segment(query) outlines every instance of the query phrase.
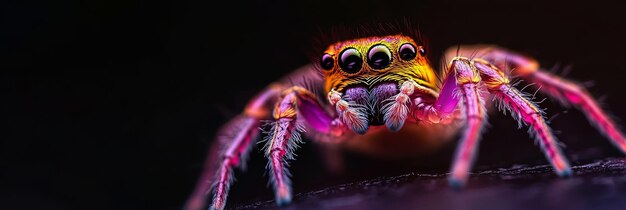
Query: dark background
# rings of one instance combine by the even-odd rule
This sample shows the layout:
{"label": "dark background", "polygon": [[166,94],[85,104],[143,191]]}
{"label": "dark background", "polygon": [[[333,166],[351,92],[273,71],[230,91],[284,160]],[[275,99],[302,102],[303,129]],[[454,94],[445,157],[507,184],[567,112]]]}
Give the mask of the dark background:
{"label": "dark background", "polygon": [[[617,118],[626,119],[623,76],[626,41],[625,6],[618,3],[595,1],[552,1],[503,3],[499,1],[353,1],[349,2],[309,1],[298,3],[287,1],[219,1],[178,1],[3,1],[0,5],[2,20],[0,28],[1,118],[4,123],[0,148],[0,209],[179,209],[195,183],[208,147],[219,126],[242,110],[246,101],[267,84],[308,62],[312,39],[317,32],[337,24],[351,25],[372,20],[396,20],[407,17],[418,21],[423,35],[428,38],[431,59],[436,65],[442,51],[448,47],[464,43],[495,43],[535,56],[547,68],[560,64],[573,66],[569,78],[580,82],[595,81],[590,91],[595,97],[607,96],[602,103]],[[444,148],[430,165],[399,170],[398,163],[388,169],[356,161],[353,170],[344,176],[328,175],[312,143],[306,143],[300,151],[298,159],[293,165],[295,193],[321,188],[348,181],[356,181],[382,175],[396,175],[415,170],[446,171],[452,150]],[[508,167],[516,163],[545,164],[542,153],[527,136],[524,129],[518,130],[514,121],[494,114],[481,146],[477,167],[501,166]],[[551,124],[560,139],[566,144],[567,155],[573,162],[608,156],[622,156],[576,110],[569,111],[548,100],[542,104],[550,116],[560,113]],[[232,189],[229,204],[273,199],[272,191],[266,188],[265,161],[260,153],[254,151],[248,173],[236,173],[238,180]]]}

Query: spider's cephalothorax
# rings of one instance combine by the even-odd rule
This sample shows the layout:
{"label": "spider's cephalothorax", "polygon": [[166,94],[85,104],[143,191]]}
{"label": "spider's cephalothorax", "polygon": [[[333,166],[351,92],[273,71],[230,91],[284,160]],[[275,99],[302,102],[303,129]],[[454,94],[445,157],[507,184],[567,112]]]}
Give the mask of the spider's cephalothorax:
{"label": "spider's cephalothorax", "polygon": [[[206,197],[212,196],[210,209],[224,209],[234,167],[241,166],[247,151],[260,134],[267,141],[264,148],[277,204],[284,205],[290,203],[292,194],[286,164],[288,160],[292,160],[302,133],[306,130],[311,140],[321,143],[333,143],[382,157],[414,152],[427,139],[447,139],[462,130],[449,177],[451,186],[461,187],[467,181],[486,115],[485,97],[493,97],[499,104],[499,108],[509,112],[516,120],[528,126],[557,174],[561,176],[571,176],[571,168],[543,116],[543,112],[522,92],[511,85],[507,73],[501,70],[515,68],[514,75],[537,85],[542,92],[562,102],[573,105],[587,115],[588,119],[622,151],[626,153],[626,139],[613,122],[584,88],[577,84],[546,72],[532,59],[502,48],[487,45],[463,46],[446,51],[446,71],[436,74],[426,58],[424,48],[410,37],[401,35],[367,37],[338,42],[329,46],[320,56],[315,64],[305,66],[283,80],[270,85],[249,102],[244,112],[222,128],[219,139],[213,145],[198,185],[186,204],[186,209],[193,210],[204,209]],[[269,127],[264,133],[259,133],[260,122],[269,120]],[[317,93],[321,92],[327,97],[320,98]]]}
{"label": "spider's cephalothorax", "polygon": [[[391,130],[396,131],[400,129],[407,115],[399,115],[393,111],[408,111],[393,109],[392,96],[397,95],[405,82],[414,83],[406,85],[420,85],[419,94],[431,100],[436,98],[438,94],[438,86],[436,76],[425,56],[425,49],[409,37],[400,35],[380,37],[371,37],[336,43],[330,46],[324,53],[320,61],[320,67],[324,76],[324,88],[332,105],[338,104],[338,113],[347,113],[341,115],[341,121],[358,134],[365,134],[369,125],[378,125],[385,123]],[[350,115],[354,113],[354,118]]]}
{"label": "spider's cephalothorax", "polygon": [[333,90],[341,92],[347,87],[359,85],[370,87],[383,82],[393,82],[397,83],[410,78],[420,84],[432,89],[436,88],[436,78],[434,70],[431,68],[425,56],[425,49],[410,38],[405,36],[397,35],[395,36],[362,38],[345,42],[341,42],[331,45],[324,53],[320,60],[320,68],[322,68],[325,80],[324,87],[326,92]]}

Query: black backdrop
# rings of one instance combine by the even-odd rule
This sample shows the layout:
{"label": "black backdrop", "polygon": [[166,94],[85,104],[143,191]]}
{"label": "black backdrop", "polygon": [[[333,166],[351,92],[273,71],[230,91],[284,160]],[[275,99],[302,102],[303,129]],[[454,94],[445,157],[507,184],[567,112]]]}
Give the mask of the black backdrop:
{"label": "black backdrop", "polygon": [[[617,117],[626,119],[623,76],[626,41],[625,6],[617,3],[594,1],[552,1],[503,3],[499,1],[353,1],[349,2],[317,1],[295,3],[288,1],[226,1],[217,3],[213,1],[129,1],[8,1],[1,3],[0,52],[2,98],[1,103],[3,125],[0,152],[0,206],[4,209],[179,209],[195,182],[208,147],[218,127],[241,110],[246,100],[267,84],[308,61],[311,34],[335,24],[351,25],[371,19],[394,20],[404,17],[418,20],[423,35],[428,37],[432,61],[436,61],[445,48],[463,43],[494,43],[533,55],[548,68],[558,64],[573,66],[569,77],[578,81],[595,81],[590,93],[598,97],[606,96],[603,104]],[[516,130],[514,121],[494,115],[481,147],[478,165],[525,163],[545,164],[542,154],[522,130]],[[543,104],[550,116],[560,113],[551,124],[564,144],[572,160],[621,155],[575,111],[568,111],[549,101]],[[331,179],[323,175],[323,166],[310,143],[304,145],[297,161],[293,163],[295,191],[300,192],[342,182],[364,179],[365,175]],[[238,180],[232,190],[231,203],[273,199],[272,192],[266,188],[267,177],[263,172],[265,162],[260,154],[253,153],[248,173],[236,173]],[[447,169],[447,164],[434,164],[433,169]],[[389,171],[383,175],[400,175]]]}

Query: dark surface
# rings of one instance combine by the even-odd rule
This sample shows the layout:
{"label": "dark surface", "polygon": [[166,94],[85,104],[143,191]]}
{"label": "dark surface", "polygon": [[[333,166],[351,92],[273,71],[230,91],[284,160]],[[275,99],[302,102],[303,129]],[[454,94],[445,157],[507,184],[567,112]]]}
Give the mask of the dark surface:
{"label": "dark surface", "polygon": [[389,209],[573,209],[623,209],[626,204],[626,159],[609,158],[592,162],[578,163],[573,166],[574,176],[567,178],[559,178],[554,175],[550,165],[515,165],[510,168],[498,168],[491,170],[479,171],[472,174],[471,184],[460,190],[453,189],[447,185],[446,174],[432,174],[412,173],[391,177],[383,177],[344,184],[298,194],[294,196],[295,200],[288,208],[278,208],[273,201],[259,202],[235,207],[235,209]]}
{"label": "dark surface", "polygon": [[[624,5],[617,2],[521,1],[506,3],[495,1],[361,1],[357,2],[313,1],[223,1],[224,7],[207,0],[169,1],[9,1],[0,2],[0,118],[3,123],[0,140],[0,209],[20,210],[147,209],[179,210],[196,182],[207,150],[219,126],[242,110],[246,101],[267,84],[308,62],[312,36],[332,25],[353,26],[371,19],[395,20],[407,17],[416,20],[428,42],[430,56],[435,64],[444,48],[463,43],[490,43],[505,46],[534,56],[546,67],[572,65],[572,70],[567,77],[580,82],[595,81],[591,91],[622,125],[626,116],[623,75],[625,71],[622,58],[626,57],[626,31]],[[482,175],[470,185],[469,192],[456,194],[443,187],[443,179],[408,175],[401,185],[381,184],[371,190],[360,190],[361,185],[347,185],[350,193],[367,195],[365,205],[375,207],[391,201],[398,206],[419,205],[437,207],[453,207],[449,199],[456,195],[469,203],[458,208],[484,207],[488,203],[515,206],[524,200],[520,192],[537,190],[535,196],[543,198],[557,197],[567,202],[589,204],[586,209],[621,208],[623,204],[609,196],[623,191],[623,173],[613,174],[602,170],[565,181],[553,180],[545,167],[539,167],[540,173],[502,181],[498,175]],[[298,159],[291,164],[297,207],[314,205],[316,199],[324,199],[321,203],[343,202],[342,197],[355,198],[343,193],[305,194],[318,190],[366,180],[387,180],[405,174],[429,174],[439,176],[447,171],[453,148],[448,147],[428,157],[412,161],[389,162],[356,156],[350,158],[346,173],[333,175],[327,170],[314,144],[307,142],[298,152]],[[547,164],[543,155],[526,133],[507,117],[493,113],[481,144],[476,171],[510,168],[518,164],[534,166]],[[552,101],[541,103],[550,118],[558,114],[550,124],[566,147],[565,152],[570,160],[583,164],[612,157],[624,157],[575,110],[568,111]],[[255,149],[246,172],[236,171],[237,181],[233,186],[228,206],[234,207],[273,199],[272,191],[267,188],[266,159]],[[553,209],[549,201],[537,199],[525,203]],[[577,184],[578,180],[596,180],[591,176],[600,176],[598,184]],[[602,184],[611,180],[616,183],[612,188]]]}

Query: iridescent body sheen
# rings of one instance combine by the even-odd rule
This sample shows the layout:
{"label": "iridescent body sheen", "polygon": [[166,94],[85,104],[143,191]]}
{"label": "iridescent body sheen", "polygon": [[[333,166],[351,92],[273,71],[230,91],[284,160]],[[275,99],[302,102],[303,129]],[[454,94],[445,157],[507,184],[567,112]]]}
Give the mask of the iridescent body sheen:
{"label": "iridescent body sheen", "polygon": [[[448,50],[445,57],[449,58],[446,70],[436,73],[425,56],[424,48],[410,36],[398,35],[368,37],[338,42],[329,46],[320,57],[320,64],[305,66],[283,80],[270,85],[250,101],[242,114],[225,125],[210,151],[200,181],[184,208],[191,210],[205,209],[207,197],[212,199],[208,209],[224,209],[229,187],[233,179],[232,172],[234,167],[241,166],[250,147],[259,135],[263,135],[266,143],[264,148],[278,206],[291,203],[291,184],[286,166],[288,161],[293,160],[295,151],[302,139],[300,134],[307,134],[310,140],[326,144],[335,144],[378,157],[409,156],[451,139],[456,133],[461,132],[449,179],[451,186],[462,187],[467,180],[486,119],[487,109],[492,104],[485,104],[487,98],[494,98],[502,110],[507,111],[520,123],[530,127],[529,131],[538,141],[544,153],[558,175],[567,177],[573,172],[544,118],[544,113],[525,93],[512,86],[504,69],[516,69],[510,73],[543,87],[540,90],[555,99],[578,108],[587,115],[588,119],[622,151],[626,153],[626,139],[607,115],[585,89],[577,84],[541,70],[537,62],[532,59],[502,48],[487,45],[465,46]],[[260,122],[271,119],[264,133],[259,133]]]}

